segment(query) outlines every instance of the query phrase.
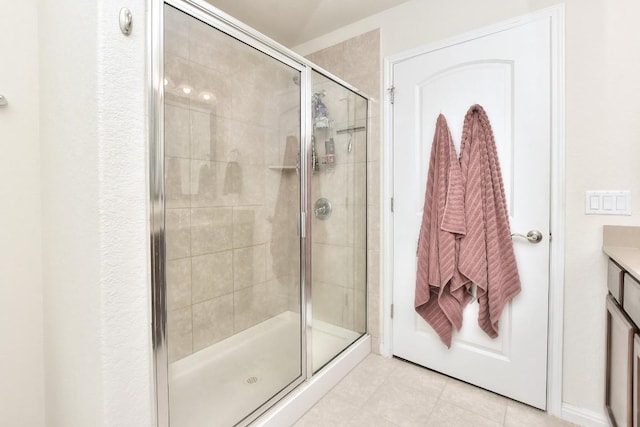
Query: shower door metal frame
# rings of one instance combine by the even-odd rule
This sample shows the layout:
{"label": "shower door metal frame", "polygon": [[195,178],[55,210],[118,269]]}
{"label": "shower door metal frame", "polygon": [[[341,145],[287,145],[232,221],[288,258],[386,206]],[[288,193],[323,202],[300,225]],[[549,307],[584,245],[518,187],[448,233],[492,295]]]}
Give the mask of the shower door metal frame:
{"label": "shower door metal frame", "polygon": [[[311,284],[312,272],[311,211],[311,179],[310,174],[312,163],[311,148],[312,122],[311,118],[312,70],[319,73],[366,99],[369,109],[369,97],[351,85],[221,11],[205,1],[197,0],[169,0],[159,1],[149,0],[148,73],[151,77],[148,89],[149,121],[149,175],[151,281],[152,327],[152,346],[154,357],[156,426],[169,427],[169,403],[167,325],[165,229],[164,102],[164,7],[169,5],[252,47],[300,72],[300,184],[300,245],[301,375],[237,424],[243,426],[253,422],[277,402],[312,376],[312,297]],[[365,331],[350,347],[367,336],[368,324]],[[369,135],[369,130],[367,125],[367,140]]]}

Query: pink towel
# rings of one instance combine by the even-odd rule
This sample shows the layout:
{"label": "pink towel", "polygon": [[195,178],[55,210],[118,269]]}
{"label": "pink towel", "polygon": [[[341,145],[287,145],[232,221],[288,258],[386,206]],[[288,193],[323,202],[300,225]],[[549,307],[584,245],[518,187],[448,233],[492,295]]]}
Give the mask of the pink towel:
{"label": "pink towel", "polygon": [[498,332],[498,321],[504,305],[520,291],[520,283],[511,240],[504,192],[495,143],[489,120],[481,106],[475,105],[468,110],[464,124],[460,161],[456,156],[451,136],[443,115],[438,116],[431,154],[422,223],[418,243],[415,300],[415,309],[435,330],[446,345],[450,348],[453,328],[461,329],[463,308],[471,299],[471,282],[476,283],[479,303],[479,326],[494,339]]}
{"label": "pink towel", "polygon": [[464,214],[464,191],[460,166],[445,118],[442,114],[438,116],[431,152],[422,221],[418,243],[415,300],[415,309],[433,328],[448,347],[450,347],[453,327],[460,328],[462,324],[462,310],[471,298],[465,287],[471,282],[461,276],[457,268],[458,238],[466,233]]}
{"label": "pink towel", "polygon": [[479,305],[478,324],[491,338],[498,337],[498,322],[504,307],[508,301],[520,292],[521,286],[513,248],[503,183],[493,132],[486,113],[480,105],[473,105],[468,111],[465,118],[461,146],[460,164],[465,190],[465,213],[467,234],[460,242],[458,267],[461,273],[477,285],[477,294]]}

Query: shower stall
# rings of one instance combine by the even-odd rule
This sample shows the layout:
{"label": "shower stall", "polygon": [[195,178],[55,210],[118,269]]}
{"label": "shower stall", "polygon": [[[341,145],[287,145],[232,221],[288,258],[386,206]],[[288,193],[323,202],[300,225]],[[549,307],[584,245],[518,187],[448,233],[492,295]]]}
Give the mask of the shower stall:
{"label": "shower stall", "polygon": [[153,9],[151,109],[156,123],[151,153],[152,250],[154,333],[158,426],[234,426],[258,422],[332,370],[339,371],[344,355],[357,345],[369,345],[366,321],[366,208],[366,159],[368,100],[351,86],[204,3],[196,0],[167,0]]}

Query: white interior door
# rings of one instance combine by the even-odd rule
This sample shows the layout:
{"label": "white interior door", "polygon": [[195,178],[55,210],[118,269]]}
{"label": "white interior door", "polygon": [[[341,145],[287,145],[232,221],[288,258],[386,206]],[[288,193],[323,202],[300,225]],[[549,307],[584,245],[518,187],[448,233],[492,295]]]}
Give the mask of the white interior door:
{"label": "white interior door", "polygon": [[[551,91],[551,19],[542,18],[431,50],[394,64],[392,72],[395,97],[393,116],[393,188],[394,194],[393,353],[397,356],[542,409],[546,407],[549,262]],[[463,328],[455,334],[449,350],[429,326],[414,310],[417,240],[421,221],[430,151],[437,115],[445,114],[458,154],[464,116],[470,106],[477,103],[482,105],[488,114],[494,133],[502,171],[512,233],[526,233],[531,230],[540,230],[544,239],[535,245],[523,238],[514,237],[513,242],[523,289],[504,309],[499,325],[499,338],[491,339],[477,326],[478,304],[474,301],[465,308]]]}

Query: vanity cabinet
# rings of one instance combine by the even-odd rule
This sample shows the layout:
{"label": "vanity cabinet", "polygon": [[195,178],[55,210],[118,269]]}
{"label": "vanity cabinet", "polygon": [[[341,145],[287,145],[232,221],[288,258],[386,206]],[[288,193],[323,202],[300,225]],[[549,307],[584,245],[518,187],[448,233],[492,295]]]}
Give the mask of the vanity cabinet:
{"label": "vanity cabinet", "polygon": [[605,404],[610,423],[614,426],[632,426],[633,409],[632,404],[633,389],[632,382],[634,374],[633,369],[633,347],[635,331],[635,326],[610,294],[607,298],[607,346],[606,369],[606,381]]}
{"label": "vanity cabinet", "polygon": [[612,426],[633,426],[640,427],[638,420],[638,406],[639,388],[638,384],[640,364],[640,336],[637,329],[640,324],[640,283],[613,261],[609,260],[608,273],[608,286],[609,292],[606,303],[607,314],[606,327],[606,375],[605,406],[608,419]]}

